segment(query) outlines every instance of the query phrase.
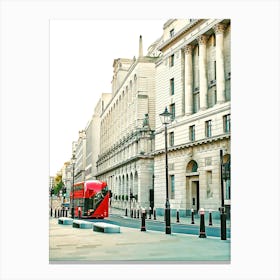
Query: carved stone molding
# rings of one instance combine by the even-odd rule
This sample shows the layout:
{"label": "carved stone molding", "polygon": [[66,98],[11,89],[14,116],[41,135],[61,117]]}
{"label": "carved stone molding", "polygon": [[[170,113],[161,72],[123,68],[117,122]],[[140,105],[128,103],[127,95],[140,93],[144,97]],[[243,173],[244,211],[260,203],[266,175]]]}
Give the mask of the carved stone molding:
{"label": "carved stone molding", "polygon": [[223,34],[226,28],[226,25],[221,23],[217,23],[219,24],[216,24],[213,28],[216,34]]}
{"label": "carved stone molding", "polygon": [[191,45],[185,45],[184,47],[184,51],[186,55],[191,55],[192,53],[192,51],[194,47]]}
{"label": "carved stone molding", "polygon": [[208,38],[208,36],[206,35],[200,35],[197,39],[199,45],[206,45]]}

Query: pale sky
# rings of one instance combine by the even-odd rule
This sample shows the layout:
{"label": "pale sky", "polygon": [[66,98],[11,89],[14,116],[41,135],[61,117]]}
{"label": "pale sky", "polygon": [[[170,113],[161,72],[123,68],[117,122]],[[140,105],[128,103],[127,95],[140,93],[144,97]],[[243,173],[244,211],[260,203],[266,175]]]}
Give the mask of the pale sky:
{"label": "pale sky", "polygon": [[50,23],[50,175],[55,175],[58,170],[60,170],[64,163],[70,159],[72,155],[72,141],[78,140],[78,131],[85,128],[93,113],[94,108],[103,92],[111,92],[111,84],[113,72],[113,60],[117,58],[133,58],[133,56],[138,56],[139,36],[142,35],[143,41],[143,52],[146,54],[148,47],[163,34],[163,24],[167,21],[163,20],[51,20]]}

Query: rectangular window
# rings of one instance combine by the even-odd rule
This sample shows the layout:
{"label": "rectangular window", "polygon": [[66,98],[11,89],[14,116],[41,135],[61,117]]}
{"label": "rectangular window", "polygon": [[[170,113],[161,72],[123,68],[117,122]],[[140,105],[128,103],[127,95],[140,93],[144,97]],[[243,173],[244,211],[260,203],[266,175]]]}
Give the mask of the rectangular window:
{"label": "rectangular window", "polygon": [[170,175],[170,191],[171,189],[170,194],[170,198],[173,199],[175,198],[175,175]]}
{"label": "rectangular window", "polygon": [[175,91],[174,78],[170,79],[170,95],[174,95]]}
{"label": "rectangular window", "polygon": [[214,61],[214,80],[216,80],[216,61]]}
{"label": "rectangular window", "polygon": [[170,34],[170,38],[172,38],[174,35],[174,29],[171,29],[169,33]]}
{"label": "rectangular window", "polygon": [[206,137],[211,137],[212,135],[212,130],[211,132],[212,126],[212,121],[210,120],[208,121],[206,121],[205,124],[205,133]]}
{"label": "rectangular window", "polygon": [[223,116],[223,120],[224,132],[226,133],[230,132],[230,114]]}
{"label": "rectangular window", "polygon": [[174,120],[175,118],[175,103],[174,103],[170,105],[170,112],[172,115],[171,114],[171,119]]}
{"label": "rectangular window", "polygon": [[171,132],[169,135],[169,142],[170,146],[174,146],[174,132]]}
{"label": "rectangular window", "polygon": [[174,54],[172,54],[169,58],[169,63],[170,67],[173,67],[174,65]]}
{"label": "rectangular window", "polygon": [[214,90],[214,94],[213,98],[214,100],[214,104],[217,104],[217,92],[218,91]]}
{"label": "rectangular window", "polygon": [[191,141],[195,141],[195,125],[191,126],[189,128],[189,140]]}

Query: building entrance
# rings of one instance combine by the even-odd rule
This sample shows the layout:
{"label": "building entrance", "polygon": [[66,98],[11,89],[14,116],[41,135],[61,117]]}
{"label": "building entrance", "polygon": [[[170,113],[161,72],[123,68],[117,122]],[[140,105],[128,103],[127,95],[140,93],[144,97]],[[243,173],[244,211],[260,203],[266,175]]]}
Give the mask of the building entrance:
{"label": "building entrance", "polygon": [[192,207],[195,211],[199,211],[199,206],[200,208],[199,201],[199,181],[192,181],[191,192],[192,203]]}

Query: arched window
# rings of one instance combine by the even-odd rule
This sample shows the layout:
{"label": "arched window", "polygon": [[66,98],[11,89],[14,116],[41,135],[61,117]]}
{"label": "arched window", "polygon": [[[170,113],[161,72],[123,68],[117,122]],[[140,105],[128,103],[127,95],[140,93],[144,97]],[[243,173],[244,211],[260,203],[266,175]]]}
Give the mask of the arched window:
{"label": "arched window", "polygon": [[186,171],[189,173],[193,172],[197,172],[198,166],[197,162],[193,160],[191,160],[187,165]]}

